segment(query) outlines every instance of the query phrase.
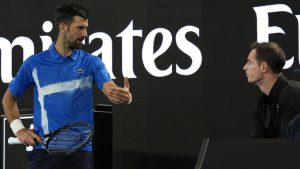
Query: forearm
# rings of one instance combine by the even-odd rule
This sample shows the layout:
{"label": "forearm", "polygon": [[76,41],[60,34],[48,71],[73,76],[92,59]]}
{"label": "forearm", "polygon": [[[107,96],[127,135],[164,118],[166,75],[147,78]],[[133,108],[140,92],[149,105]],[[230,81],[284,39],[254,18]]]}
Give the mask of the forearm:
{"label": "forearm", "polygon": [[253,124],[250,135],[251,138],[264,138],[268,137],[266,133],[266,129],[262,118],[261,116],[261,112],[260,112],[256,109],[254,112],[254,119]]}
{"label": "forearm", "polygon": [[2,104],[5,115],[9,123],[10,123],[14,120],[19,118],[19,110],[17,104],[17,99],[13,96],[11,94],[9,90],[7,90],[2,100]]}
{"label": "forearm", "polygon": [[18,131],[25,128],[20,119],[19,118],[19,110],[17,104],[17,99],[11,95],[11,94],[8,88],[2,100],[3,109],[7,119],[14,134],[17,136]]}

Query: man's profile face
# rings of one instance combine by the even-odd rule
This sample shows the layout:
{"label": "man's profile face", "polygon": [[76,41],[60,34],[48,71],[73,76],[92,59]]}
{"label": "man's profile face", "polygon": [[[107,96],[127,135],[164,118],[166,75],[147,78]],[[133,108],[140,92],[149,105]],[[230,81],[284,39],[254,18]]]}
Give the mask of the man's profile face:
{"label": "man's profile face", "polygon": [[252,49],[249,54],[247,59],[247,63],[244,65],[243,70],[245,71],[247,78],[248,82],[251,83],[257,84],[259,82],[263,79],[263,72],[261,68],[261,65],[256,58],[256,49]]}
{"label": "man's profile face", "polygon": [[83,18],[79,16],[74,16],[73,18],[73,22],[69,25],[68,25],[66,30],[64,33],[64,38],[65,42],[68,47],[73,49],[76,48],[82,48],[83,45],[82,42],[83,41],[85,37],[87,37],[88,20]]}

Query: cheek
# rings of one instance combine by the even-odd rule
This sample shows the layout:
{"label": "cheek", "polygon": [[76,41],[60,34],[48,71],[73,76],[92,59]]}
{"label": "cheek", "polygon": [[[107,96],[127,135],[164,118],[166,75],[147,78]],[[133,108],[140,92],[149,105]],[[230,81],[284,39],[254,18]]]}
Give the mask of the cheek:
{"label": "cheek", "polygon": [[71,37],[76,36],[76,31],[72,30],[69,30],[68,34],[70,38]]}
{"label": "cheek", "polygon": [[259,69],[253,69],[253,71],[251,73],[252,76],[259,78],[261,75],[261,71],[260,73]]}
{"label": "cheek", "polygon": [[247,70],[249,71],[247,72],[253,76],[257,76],[255,75],[259,74],[259,69],[258,69],[255,67],[249,66]]}
{"label": "cheek", "polygon": [[248,66],[248,69],[254,72],[255,71],[259,70],[258,69],[255,65],[252,65]]}

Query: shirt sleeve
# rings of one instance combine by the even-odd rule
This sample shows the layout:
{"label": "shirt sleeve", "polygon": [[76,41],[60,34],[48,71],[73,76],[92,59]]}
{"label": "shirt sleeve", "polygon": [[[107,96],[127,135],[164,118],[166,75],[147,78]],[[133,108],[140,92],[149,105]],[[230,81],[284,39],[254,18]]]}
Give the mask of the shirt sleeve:
{"label": "shirt sleeve", "polygon": [[95,58],[94,61],[95,65],[94,70],[94,82],[99,90],[102,90],[103,88],[104,83],[111,80],[111,78],[104,64],[100,58],[98,57],[93,57]]}
{"label": "shirt sleeve", "polygon": [[252,129],[250,135],[251,138],[264,138],[266,137],[264,124],[263,123],[262,118],[259,111],[256,109],[254,113],[254,121]]}
{"label": "shirt sleeve", "polygon": [[10,83],[9,85],[9,89],[13,96],[17,97],[22,96],[27,89],[34,83],[32,75],[32,73],[29,62],[29,59],[27,59],[21,66],[17,74]]}

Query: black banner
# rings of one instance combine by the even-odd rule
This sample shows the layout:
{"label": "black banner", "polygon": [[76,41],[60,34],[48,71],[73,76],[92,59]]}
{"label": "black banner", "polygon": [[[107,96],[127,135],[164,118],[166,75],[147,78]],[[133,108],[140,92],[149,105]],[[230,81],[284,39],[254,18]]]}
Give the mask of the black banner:
{"label": "black banner", "polygon": [[[113,134],[114,164],[115,168],[158,169],[193,168],[201,145],[202,139],[206,137],[215,138],[247,138],[252,124],[254,106],[259,89],[248,83],[242,68],[246,61],[250,44],[255,41],[276,41],[282,46],[286,53],[288,58],[284,73],[289,79],[300,80],[292,71],[299,68],[300,38],[299,30],[300,16],[300,2],[279,0],[259,1],[250,0],[238,1],[204,0],[120,0],[94,1],[75,1],[88,8],[91,14],[89,21],[89,35],[85,40],[85,50],[102,58],[115,82],[122,87],[124,75],[128,77],[133,95],[133,103],[128,106],[114,106],[113,123]],[[26,58],[33,54],[44,50],[56,39],[56,29],[53,24],[52,12],[62,2],[57,0],[45,2],[35,0],[25,1],[13,1],[2,1],[0,7],[1,14],[0,39],[0,95],[3,96],[8,84]],[[33,107],[32,88],[19,101],[19,107],[24,109]],[[109,103],[102,93],[95,89],[94,103]]]}

